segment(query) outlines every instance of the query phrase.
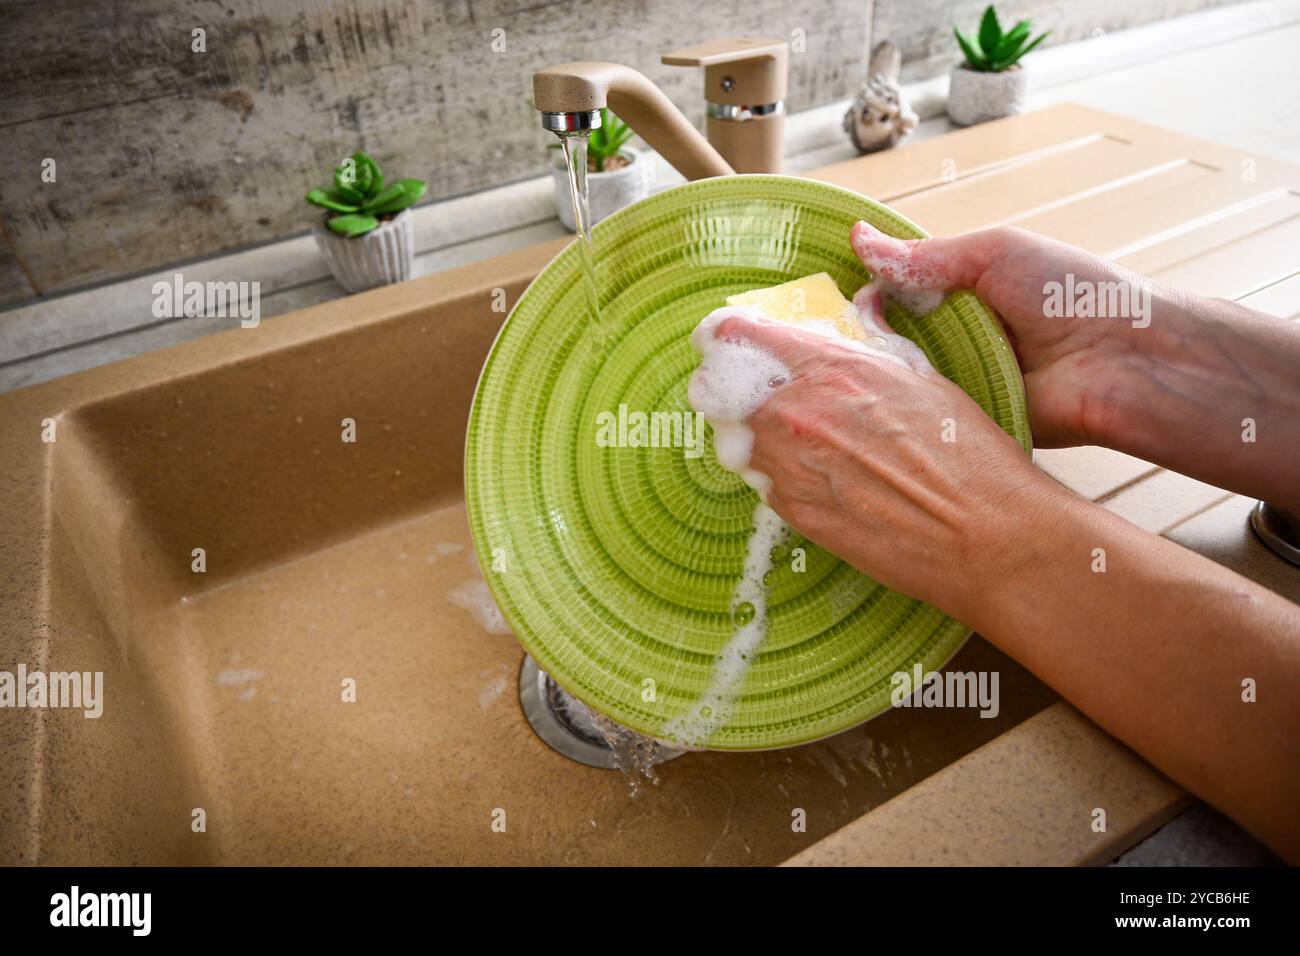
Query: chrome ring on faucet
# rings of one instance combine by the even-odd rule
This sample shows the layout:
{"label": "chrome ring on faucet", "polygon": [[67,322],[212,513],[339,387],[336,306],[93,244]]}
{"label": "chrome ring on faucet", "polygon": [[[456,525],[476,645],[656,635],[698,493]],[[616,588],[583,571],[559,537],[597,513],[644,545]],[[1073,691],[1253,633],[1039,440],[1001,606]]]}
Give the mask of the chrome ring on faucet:
{"label": "chrome ring on faucet", "polygon": [[542,112],[542,126],[548,131],[559,134],[574,132],[590,131],[601,127],[601,110],[556,113],[552,112]]}
{"label": "chrome ring on faucet", "polygon": [[785,110],[784,102],[780,100],[773,103],[757,105],[745,105],[723,104],[707,101],[707,114],[711,118],[729,121],[745,121],[766,116],[783,114]]}

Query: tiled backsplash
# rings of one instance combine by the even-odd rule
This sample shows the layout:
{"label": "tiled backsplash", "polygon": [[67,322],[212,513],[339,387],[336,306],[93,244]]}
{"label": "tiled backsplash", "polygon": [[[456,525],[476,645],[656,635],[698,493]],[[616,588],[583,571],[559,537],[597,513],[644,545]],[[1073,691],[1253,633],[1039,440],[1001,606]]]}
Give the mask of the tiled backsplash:
{"label": "tiled backsplash", "polygon": [[[699,72],[659,66],[660,53],[713,36],[769,35],[794,41],[788,107],[798,110],[848,97],[862,80],[871,38],[894,37],[905,51],[909,79],[945,71],[956,58],[950,31],[953,20],[974,23],[985,0],[757,0],[701,3],[697,0],[593,0],[578,2],[360,0],[188,2],[153,0],[110,11],[73,0],[13,4],[0,37],[0,86],[5,90],[0,191],[0,306],[304,232],[314,215],[301,196],[326,180],[338,159],[362,146],[395,175],[427,178],[434,200],[531,175],[543,169],[546,140],[531,106],[530,74],[538,68],[572,59],[609,59],[647,71],[696,122],[703,116]],[[1028,0],[1005,3],[1006,16],[1031,16],[1060,41],[1214,6],[1227,0],[1092,0]]]}

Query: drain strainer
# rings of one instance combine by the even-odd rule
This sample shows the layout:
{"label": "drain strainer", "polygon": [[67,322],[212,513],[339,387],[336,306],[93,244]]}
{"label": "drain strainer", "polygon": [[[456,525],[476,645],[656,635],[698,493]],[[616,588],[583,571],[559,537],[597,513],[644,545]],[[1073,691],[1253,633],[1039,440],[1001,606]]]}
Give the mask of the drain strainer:
{"label": "drain strainer", "polygon": [[1255,531],[1265,544],[1280,556],[1294,564],[1300,565],[1300,516],[1260,500],[1250,514],[1250,523]]}
{"label": "drain strainer", "polygon": [[[606,734],[612,732],[618,736],[621,746],[642,748],[646,763],[653,765],[666,762],[682,755],[685,751],[672,750],[624,729],[591,711],[585,704],[568,694],[547,674],[541,670],[531,656],[525,655],[519,678],[519,696],[524,713],[529,723],[541,739],[560,754],[588,766],[604,769],[621,769],[619,759]],[[602,732],[602,720],[607,730]]]}

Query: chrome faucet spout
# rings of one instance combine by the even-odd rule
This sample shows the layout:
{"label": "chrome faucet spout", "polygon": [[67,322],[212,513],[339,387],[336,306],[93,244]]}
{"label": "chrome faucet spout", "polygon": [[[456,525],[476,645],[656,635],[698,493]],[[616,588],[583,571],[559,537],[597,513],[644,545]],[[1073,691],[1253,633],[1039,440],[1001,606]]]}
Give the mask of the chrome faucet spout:
{"label": "chrome faucet spout", "polygon": [[565,135],[571,133],[589,131],[600,128],[602,124],[601,112],[597,110],[572,112],[542,112],[542,119],[543,128],[558,135]]}

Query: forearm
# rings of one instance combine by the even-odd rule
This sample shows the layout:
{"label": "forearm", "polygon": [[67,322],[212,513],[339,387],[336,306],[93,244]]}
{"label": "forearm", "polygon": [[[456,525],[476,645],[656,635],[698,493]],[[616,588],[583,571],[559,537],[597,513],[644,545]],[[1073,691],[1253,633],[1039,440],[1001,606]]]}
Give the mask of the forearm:
{"label": "forearm", "polygon": [[1151,325],[1124,331],[1130,347],[1120,352],[1118,383],[1101,401],[1097,442],[1214,484],[1300,510],[1300,325],[1256,312],[1227,301],[1195,296],[1157,285],[1153,295]]}
{"label": "forearm", "polygon": [[[1173,543],[1135,527],[1095,505],[1062,490],[1029,507],[1012,557],[991,566],[983,598],[965,616],[967,622],[1035,673],[1105,729],[1131,746],[1166,774],[1234,817],[1292,861],[1300,860],[1300,662],[1300,610],[1283,598]],[[1243,701],[1247,678],[1255,683],[1256,702]]]}

